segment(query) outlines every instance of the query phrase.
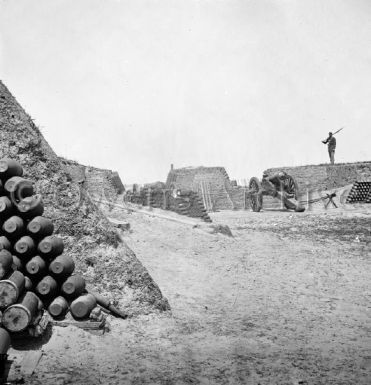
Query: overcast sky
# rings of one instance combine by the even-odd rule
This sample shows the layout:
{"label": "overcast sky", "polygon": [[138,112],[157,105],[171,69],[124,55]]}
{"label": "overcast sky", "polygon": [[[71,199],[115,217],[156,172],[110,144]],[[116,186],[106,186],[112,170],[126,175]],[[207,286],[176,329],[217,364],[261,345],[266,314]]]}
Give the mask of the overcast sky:
{"label": "overcast sky", "polygon": [[169,0],[0,0],[0,78],[40,127],[46,138],[58,154],[88,165],[118,170],[124,183],[164,180],[172,162],[176,167],[193,166],[225,166],[231,178],[247,178],[261,175],[264,168],[328,162],[327,149],[321,142],[329,132],[345,126],[338,138],[336,162],[371,160],[371,0],[227,0],[223,1]]}

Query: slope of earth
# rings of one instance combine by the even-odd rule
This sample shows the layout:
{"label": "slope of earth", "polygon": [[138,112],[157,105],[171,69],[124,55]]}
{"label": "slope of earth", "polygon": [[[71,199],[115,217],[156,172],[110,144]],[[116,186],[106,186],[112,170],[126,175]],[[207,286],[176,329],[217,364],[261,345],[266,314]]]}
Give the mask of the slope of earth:
{"label": "slope of earth", "polygon": [[56,155],[45,140],[37,127],[11,94],[2,82],[0,82],[0,158],[5,157],[16,159],[22,164],[25,172],[25,177],[35,181],[36,192],[43,196],[45,211],[44,215],[52,219],[58,235],[63,238],[65,245],[65,253],[73,257],[76,263],[78,272],[82,273],[92,288],[109,296],[130,314],[145,313],[158,309],[163,310],[168,308],[168,302],[162,295],[158,287],[134,254],[124,243],[118,242],[116,233],[105,217],[90,200],[80,186],[73,182]]}
{"label": "slope of earth", "polygon": [[[72,328],[58,329],[46,345],[33,384],[199,384],[284,384],[343,385],[371,383],[370,291],[370,236],[363,232],[365,227],[370,226],[370,213],[356,214],[355,224],[344,214],[333,214],[330,218],[322,214],[300,214],[276,211],[256,213],[248,212],[221,212],[213,215],[213,223],[230,225],[234,237],[208,233],[210,228],[200,223],[196,227],[138,213],[123,214],[121,218],[131,222],[132,231],[123,233],[125,240],[134,251],[140,254],[143,262],[169,300],[173,315],[143,315],[127,321],[112,320],[112,331],[102,336],[95,336]],[[341,228],[346,230],[343,238]],[[321,231],[314,230],[321,225]]]}

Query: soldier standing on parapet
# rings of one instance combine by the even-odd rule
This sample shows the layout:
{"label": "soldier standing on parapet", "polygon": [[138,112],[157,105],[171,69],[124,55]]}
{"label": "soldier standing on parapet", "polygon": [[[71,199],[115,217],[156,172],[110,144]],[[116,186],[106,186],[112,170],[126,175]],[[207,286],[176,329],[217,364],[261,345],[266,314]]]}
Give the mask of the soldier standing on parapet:
{"label": "soldier standing on parapet", "polygon": [[336,146],[336,139],[333,135],[332,132],[329,132],[329,135],[327,139],[321,142],[328,145],[328,151],[331,164],[334,164],[334,157]]}

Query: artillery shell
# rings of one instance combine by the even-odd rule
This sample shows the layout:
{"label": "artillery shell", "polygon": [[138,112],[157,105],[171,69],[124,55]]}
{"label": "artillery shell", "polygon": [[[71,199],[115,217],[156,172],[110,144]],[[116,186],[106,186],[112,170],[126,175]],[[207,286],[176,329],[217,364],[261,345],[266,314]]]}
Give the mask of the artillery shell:
{"label": "artillery shell", "polygon": [[54,236],[48,236],[43,239],[42,239],[38,245],[38,250],[41,256],[48,258],[53,258],[58,256],[62,254],[64,249],[64,246],[63,241],[61,238]]}
{"label": "artillery shell", "polygon": [[71,275],[73,273],[75,266],[73,259],[69,256],[65,255],[60,255],[50,263],[49,268],[49,272],[57,279],[64,279]]}
{"label": "artillery shell", "polygon": [[58,288],[57,281],[56,283],[55,279],[50,276],[45,276],[38,284],[36,287],[36,293],[41,296],[40,297],[49,299],[54,297],[57,292]]}
{"label": "artillery shell", "polygon": [[5,191],[9,194],[13,203],[18,203],[23,199],[27,197],[32,196],[34,192],[33,185],[32,181],[23,178],[18,176],[14,176],[7,180],[4,186]]}
{"label": "artillery shell", "polygon": [[35,251],[35,244],[33,239],[29,236],[23,236],[15,243],[14,248],[15,253],[21,258],[24,259],[33,255]]}
{"label": "artillery shell", "polygon": [[39,239],[52,235],[54,228],[52,221],[49,219],[41,216],[37,216],[34,218],[28,223],[27,228],[28,233],[34,238],[36,238],[35,237]]}
{"label": "artillery shell", "polygon": [[32,195],[34,196],[27,197],[21,200],[17,207],[18,210],[21,216],[27,219],[33,218],[33,217],[42,215],[44,211],[44,207],[41,195]]}
{"label": "artillery shell", "polygon": [[11,269],[13,261],[12,255],[8,250],[2,249],[4,250],[0,250],[0,279],[2,279],[8,272]]}
{"label": "artillery shell", "polygon": [[23,330],[27,328],[35,318],[39,311],[39,299],[34,293],[29,291],[25,293],[25,294],[18,303],[8,307],[4,312],[2,322],[4,327],[8,330],[12,332],[18,332]]}
{"label": "artillery shell", "polygon": [[61,296],[57,296],[51,303],[48,308],[49,313],[54,317],[56,318],[64,316],[67,313],[68,309],[68,304],[65,298]]}
{"label": "artillery shell", "polygon": [[9,198],[5,196],[1,196],[0,199],[0,219],[4,220],[5,219],[9,218],[9,216],[11,216],[14,210],[13,207],[12,203]]}
{"label": "artillery shell", "polygon": [[12,247],[12,246],[9,240],[4,236],[0,236],[0,250],[4,250],[3,249],[10,251]]}
{"label": "artillery shell", "polygon": [[12,238],[12,239],[21,237],[23,235],[24,231],[24,221],[18,216],[13,216],[11,217],[5,221],[2,227],[3,230],[6,234],[8,238]]}
{"label": "artillery shell", "polygon": [[75,298],[80,295],[82,294],[85,289],[86,284],[84,278],[80,275],[73,275],[68,278],[63,284],[61,290],[65,297],[70,298]]}
{"label": "artillery shell", "polygon": [[19,162],[16,161],[12,159],[4,158],[0,160],[0,178],[4,180],[8,179],[14,176],[22,176],[23,174],[23,169]]}
{"label": "artillery shell", "polygon": [[91,311],[92,311],[97,304],[96,300],[94,296],[90,294],[86,294],[86,295],[81,296],[76,299],[71,303],[70,307],[72,315],[76,318],[85,318],[89,316]]}
{"label": "artillery shell", "polygon": [[17,301],[18,297],[22,294],[25,286],[25,278],[23,274],[19,271],[14,271],[8,278],[8,279],[0,281],[0,308],[4,308],[13,304]]}
{"label": "artillery shell", "polygon": [[26,270],[29,275],[34,277],[41,276],[45,273],[46,269],[46,263],[41,257],[37,255],[32,258],[26,265]]}
{"label": "artillery shell", "polygon": [[25,291],[32,291],[33,289],[33,283],[31,279],[27,276],[25,276]]}
{"label": "artillery shell", "polygon": [[14,255],[12,257],[13,262],[12,265],[12,269],[15,270],[21,270],[23,268],[23,264],[19,257]]}

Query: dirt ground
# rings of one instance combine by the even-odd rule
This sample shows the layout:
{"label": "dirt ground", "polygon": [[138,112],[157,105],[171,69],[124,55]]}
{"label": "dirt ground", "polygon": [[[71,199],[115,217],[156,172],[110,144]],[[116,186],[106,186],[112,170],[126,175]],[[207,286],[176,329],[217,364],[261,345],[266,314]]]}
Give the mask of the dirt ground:
{"label": "dirt ground", "polygon": [[[269,211],[259,213],[245,212],[223,212],[212,214],[214,224],[228,224],[233,234],[233,238],[219,233],[211,234],[212,228],[194,220],[195,226],[137,213],[122,214],[122,218],[130,222],[132,231],[123,233],[124,239],[147,269],[169,301],[172,311],[132,318],[126,321],[109,318],[112,330],[101,337],[73,327],[64,328],[54,327],[52,335],[40,347],[30,346],[43,350],[43,355],[32,378],[24,379],[29,384],[240,384],[371,384],[371,378],[370,267],[371,235],[371,212],[343,212],[339,210],[330,214]],[[20,352],[13,348],[11,354],[17,356]]]}

